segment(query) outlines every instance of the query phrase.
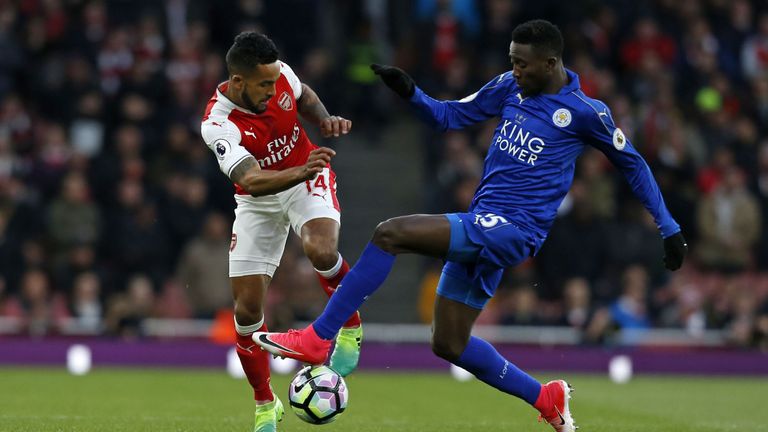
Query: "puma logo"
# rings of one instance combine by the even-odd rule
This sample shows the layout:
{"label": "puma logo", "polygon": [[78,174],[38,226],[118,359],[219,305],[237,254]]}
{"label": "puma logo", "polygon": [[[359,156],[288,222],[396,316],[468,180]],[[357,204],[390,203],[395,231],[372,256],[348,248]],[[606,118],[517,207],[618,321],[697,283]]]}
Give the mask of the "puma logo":
{"label": "puma logo", "polygon": [[243,350],[249,353],[253,353],[252,349],[257,346],[254,344],[246,348],[247,347],[244,347],[238,343],[236,343],[236,346],[242,350]]}

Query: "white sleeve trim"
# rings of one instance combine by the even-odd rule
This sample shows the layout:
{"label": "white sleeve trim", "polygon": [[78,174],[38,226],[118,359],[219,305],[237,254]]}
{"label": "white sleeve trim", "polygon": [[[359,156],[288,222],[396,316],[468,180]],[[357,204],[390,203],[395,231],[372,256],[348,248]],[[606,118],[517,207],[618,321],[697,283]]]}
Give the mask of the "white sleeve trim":
{"label": "white sleeve trim", "polygon": [[221,171],[229,177],[233,169],[243,160],[248,157],[254,157],[244,147],[240,145],[241,139],[240,131],[235,124],[225,119],[216,119],[210,118],[201,124],[201,133],[204,140],[209,148],[215,155]]}
{"label": "white sleeve trim", "polygon": [[302,84],[301,82],[290,66],[280,60],[279,62],[281,69],[281,73],[285,76],[289,83],[293,91],[295,99],[299,99],[302,94]]}

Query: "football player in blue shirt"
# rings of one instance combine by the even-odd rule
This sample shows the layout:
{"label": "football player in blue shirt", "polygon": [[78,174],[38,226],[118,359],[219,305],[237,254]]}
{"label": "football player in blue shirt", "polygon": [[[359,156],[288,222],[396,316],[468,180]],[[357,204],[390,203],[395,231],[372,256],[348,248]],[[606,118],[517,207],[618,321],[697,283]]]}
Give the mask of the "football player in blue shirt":
{"label": "football player in blue shirt", "polygon": [[517,265],[539,251],[555,218],[557,209],[573,181],[575,160],[587,146],[597,147],[623,173],[635,194],[654,217],[663,239],[665,265],[670,271],[680,268],[688,248],[678,226],[667,209],[647,163],[615,124],[605,103],[588,97],[580,89],[578,76],[562,65],[563,38],[558,28],[545,20],[533,20],[520,25],[513,31],[509,54],[513,69],[496,77],[477,92],[458,101],[436,101],[425,94],[403,70],[389,66],[371,65],[387,86],[412,104],[422,119],[441,130],[458,129],[495,117],[500,118],[484,163],[483,177],[467,212],[441,215],[413,215],[394,218],[378,224],[372,239],[319,318],[306,329],[284,333],[256,333],[253,340],[271,353],[318,365],[325,361],[332,341],[346,319],[382,284],[392,268],[396,254],[413,253],[441,258],[446,261],[437,290],[432,340],[433,353],[474,374],[477,378],[502,391],[517,396],[535,407],[544,419],[559,432],[572,432],[576,428],[568,406],[571,388],[563,379],[541,384],[500,355],[487,341],[470,335],[473,324],[488,300],[493,296],[505,268]]}

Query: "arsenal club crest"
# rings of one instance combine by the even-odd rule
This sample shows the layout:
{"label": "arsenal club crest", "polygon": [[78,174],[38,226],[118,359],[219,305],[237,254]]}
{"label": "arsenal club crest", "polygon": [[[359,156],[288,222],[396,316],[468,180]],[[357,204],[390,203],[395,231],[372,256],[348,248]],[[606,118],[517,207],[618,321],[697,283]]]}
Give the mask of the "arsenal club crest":
{"label": "arsenal club crest", "polygon": [[283,92],[279,97],[278,101],[278,105],[284,110],[289,111],[292,109],[292,101],[291,97],[287,92]]}

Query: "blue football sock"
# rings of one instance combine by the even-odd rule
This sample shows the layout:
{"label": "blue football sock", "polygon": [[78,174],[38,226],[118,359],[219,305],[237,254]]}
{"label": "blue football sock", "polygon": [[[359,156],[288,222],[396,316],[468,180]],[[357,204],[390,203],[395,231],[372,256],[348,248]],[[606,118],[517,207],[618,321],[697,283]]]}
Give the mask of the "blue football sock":
{"label": "blue football sock", "polygon": [[501,391],[518,397],[533,405],[536,401],[541,390],[541,384],[532,377],[501,356],[492,345],[482,339],[472,336],[464,351],[455,364],[470,372],[483,382]]}
{"label": "blue football sock", "polygon": [[395,262],[395,256],[381,249],[372,243],[369,243],[356,263],[342,280],[337,290],[331,297],[323,312],[313,323],[314,330],[321,338],[329,340],[333,339],[346,321],[385,280]]}

